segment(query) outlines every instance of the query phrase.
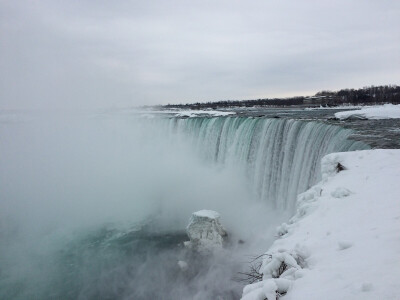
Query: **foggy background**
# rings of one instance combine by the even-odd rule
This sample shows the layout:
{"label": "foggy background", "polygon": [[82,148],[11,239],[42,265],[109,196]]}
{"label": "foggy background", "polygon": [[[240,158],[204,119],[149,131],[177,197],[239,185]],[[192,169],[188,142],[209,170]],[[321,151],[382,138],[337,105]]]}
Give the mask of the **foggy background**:
{"label": "foggy background", "polygon": [[38,114],[35,118],[0,124],[0,136],[2,146],[0,152],[0,217],[4,225],[18,225],[21,231],[36,231],[47,234],[60,228],[72,230],[112,223],[127,225],[148,221],[149,217],[156,216],[168,222],[168,230],[184,230],[192,212],[206,208],[226,213],[225,220],[240,231],[243,226],[235,223],[238,218],[243,216],[243,211],[251,202],[251,192],[248,188],[244,171],[238,168],[217,166],[213,161],[205,161],[194,146],[186,141],[183,135],[178,136],[167,129],[168,119],[151,120],[126,116],[55,115],[51,117]]}
{"label": "foggy background", "polygon": [[[231,280],[243,266],[247,266],[249,255],[260,254],[273,239],[276,225],[288,218],[288,213],[277,214],[265,203],[254,201],[243,171],[234,165],[224,167],[203,160],[196,149],[182,135],[178,136],[169,131],[166,125],[169,120],[134,118],[129,115],[31,114],[0,122],[0,261],[0,299],[24,299],[31,298],[50,299],[62,297],[68,299],[147,299],[151,298],[180,299],[192,298],[207,299],[215,292],[240,294],[242,285]],[[229,233],[232,246],[223,253],[200,263],[195,256],[190,263],[192,275],[180,272],[176,261],[186,258],[181,240],[187,240],[185,229],[192,213],[202,209],[212,209],[221,213],[221,221]],[[144,225],[151,223],[155,231],[144,235],[144,241],[131,239],[126,249],[121,243]],[[151,243],[168,243],[168,235],[178,231],[184,236],[158,248]],[[239,239],[245,240],[245,244],[238,244]]]}
{"label": "foggy background", "polygon": [[321,89],[358,88],[368,85],[395,84],[400,75],[400,1],[344,0],[333,1],[317,0],[295,1],[159,1],[72,1],[28,0],[14,1],[0,0],[0,109],[66,109],[87,109],[230,99],[242,99],[313,94]]}

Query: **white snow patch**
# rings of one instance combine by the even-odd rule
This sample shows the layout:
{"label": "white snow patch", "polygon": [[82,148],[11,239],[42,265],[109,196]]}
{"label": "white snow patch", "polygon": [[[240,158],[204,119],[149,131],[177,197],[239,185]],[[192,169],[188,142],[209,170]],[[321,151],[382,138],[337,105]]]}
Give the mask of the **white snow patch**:
{"label": "white snow patch", "polygon": [[[166,115],[174,117],[192,117],[205,116],[214,117],[221,116],[236,115],[236,112],[230,111],[208,110],[183,110],[179,109],[159,110],[148,109],[128,108],[123,109],[116,109],[109,111],[102,112],[100,115],[109,114],[132,115],[136,115],[140,117],[147,118],[151,118],[158,115]],[[0,116],[0,122],[1,120],[1,114]]]}
{"label": "white snow patch", "polygon": [[194,213],[193,212],[193,216],[206,218],[213,219],[218,219],[220,218],[220,214],[218,212],[210,210],[201,210]]}
{"label": "white snow patch", "polygon": [[[398,233],[400,226],[400,150],[370,150],[331,154],[324,157],[322,163],[323,177],[322,181],[298,197],[298,210],[291,220],[278,228],[280,237],[265,254],[260,270],[264,280],[246,286],[243,291],[243,300],[263,299],[276,299],[278,294],[287,293],[281,298],[286,300],[333,299],[353,299],[357,300],[374,299],[400,299],[400,286],[398,282],[400,275],[400,241]],[[345,168],[338,173],[338,163]]]}
{"label": "white snow patch", "polygon": [[336,110],[353,109],[358,109],[363,108],[363,106],[357,105],[358,106],[350,105],[342,105],[340,106],[334,106],[330,107],[324,106],[314,107],[310,107],[304,108],[305,111],[322,110]]}
{"label": "white snow patch", "polygon": [[220,111],[208,110],[188,110],[186,111],[180,111],[174,116],[181,117],[193,117],[206,115],[211,116],[221,116],[234,115],[237,113],[233,112]]}
{"label": "white snow patch", "polygon": [[349,196],[351,193],[351,191],[346,188],[342,187],[337,187],[332,193],[331,191],[331,196],[335,198],[343,198]]}
{"label": "white snow patch", "polygon": [[339,112],[335,113],[335,117],[342,120],[351,119],[387,119],[400,118],[400,105],[386,104],[385,105],[375,106],[363,108],[359,110]]}

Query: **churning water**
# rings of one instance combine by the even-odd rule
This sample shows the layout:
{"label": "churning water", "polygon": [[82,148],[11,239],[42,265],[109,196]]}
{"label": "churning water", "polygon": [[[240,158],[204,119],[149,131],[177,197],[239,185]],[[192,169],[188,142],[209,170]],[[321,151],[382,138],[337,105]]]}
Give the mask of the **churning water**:
{"label": "churning water", "polygon": [[[0,124],[0,299],[217,299],[235,299],[240,296],[242,285],[233,279],[249,258],[245,255],[256,255],[268,248],[274,237],[274,227],[290,216],[295,208],[295,197],[319,179],[319,162],[323,155],[332,152],[367,148],[365,144],[347,139],[351,132],[339,127],[316,122],[245,117],[193,118],[186,119],[172,118],[141,119],[118,115],[37,117],[30,119],[8,119]],[[184,248],[182,242],[187,240],[184,229],[191,213],[201,209],[212,209],[221,213],[223,223],[229,233],[230,243],[226,249],[212,257],[199,257]],[[176,263],[180,260],[188,261],[189,269],[183,272]]]}

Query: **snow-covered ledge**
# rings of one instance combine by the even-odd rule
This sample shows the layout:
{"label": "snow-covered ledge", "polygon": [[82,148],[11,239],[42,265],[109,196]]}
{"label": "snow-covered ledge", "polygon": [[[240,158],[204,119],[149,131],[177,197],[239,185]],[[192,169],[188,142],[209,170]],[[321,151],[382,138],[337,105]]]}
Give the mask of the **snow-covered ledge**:
{"label": "snow-covered ledge", "polygon": [[400,105],[387,104],[383,105],[379,105],[375,106],[364,107],[358,110],[346,111],[339,112],[335,113],[335,117],[342,120],[355,119],[396,119],[400,118]]}
{"label": "snow-covered ledge", "polygon": [[328,154],[322,161],[323,180],[298,197],[298,211],[292,219],[278,228],[278,238],[265,255],[260,271],[264,280],[245,286],[242,299],[265,299],[274,300],[282,294],[286,300],[333,299],[400,299],[400,286],[398,282],[400,275],[400,150],[371,150]]}

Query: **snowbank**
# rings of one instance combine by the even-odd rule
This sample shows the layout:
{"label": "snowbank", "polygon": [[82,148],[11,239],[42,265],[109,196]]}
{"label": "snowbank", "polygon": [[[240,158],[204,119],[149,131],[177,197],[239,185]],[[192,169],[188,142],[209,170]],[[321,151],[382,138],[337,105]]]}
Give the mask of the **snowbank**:
{"label": "snowbank", "polygon": [[335,113],[335,117],[342,120],[351,119],[385,119],[400,118],[400,105],[385,104],[385,105],[369,107],[363,108],[359,110],[339,112]]}
{"label": "snowbank", "polygon": [[[113,113],[111,114],[132,115],[136,115],[143,118],[152,118],[158,115],[166,115],[176,117],[197,117],[201,116],[212,117],[225,116],[232,115],[236,115],[236,112],[230,111],[208,110],[185,110],[177,109],[161,110],[145,109],[129,108],[124,109],[117,109],[101,113],[99,115]],[[2,117],[0,116],[0,122]]]}
{"label": "snowbank", "polygon": [[363,106],[357,105],[348,105],[334,106],[330,107],[328,106],[324,106],[320,105],[319,107],[308,107],[304,108],[305,111],[322,110],[337,110],[354,109],[358,109],[363,108]]}
{"label": "snowbank", "polygon": [[233,112],[222,111],[212,110],[165,110],[159,111],[153,110],[150,110],[146,111],[135,111],[135,113],[140,114],[145,117],[153,116],[159,114],[166,114],[171,115],[175,117],[189,117],[208,116],[212,117],[223,116],[234,115],[237,113]]}
{"label": "snowbank", "polygon": [[263,275],[263,280],[245,287],[242,299],[273,299],[281,294],[285,300],[333,299],[400,299],[400,286],[398,282],[400,275],[400,240],[399,236],[400,218],[400,150],[366,150],[357,152],[336,153],[325,156],[322,162],[323,180],[298,197],[298,211],[292,219],[278,228],[279,237],[264,256],[260,271]]}
{"label": "snowbank", "polygon": [[176,112],[176,111],[173,113],[178,113],[174,116],[179,117],[188,117],[205,116],[203,115],[210,116],[221,116],[234,115],[237,113],[233,112],[220,111],[210,110],[189,110],[185,111],[180,111]]}

